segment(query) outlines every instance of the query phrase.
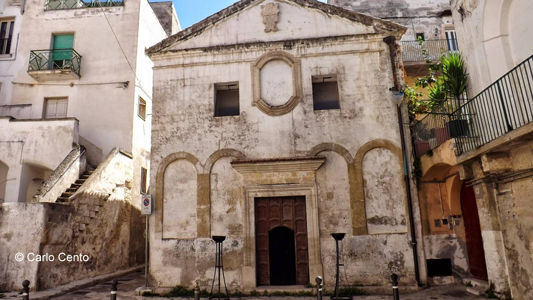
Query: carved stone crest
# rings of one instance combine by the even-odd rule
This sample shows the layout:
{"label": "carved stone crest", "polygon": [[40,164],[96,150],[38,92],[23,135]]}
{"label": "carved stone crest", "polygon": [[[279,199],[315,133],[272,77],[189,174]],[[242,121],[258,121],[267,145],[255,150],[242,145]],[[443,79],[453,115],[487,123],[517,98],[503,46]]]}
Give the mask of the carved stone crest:
{"label": "carved stone crest", "polygon": [[279,8],[279,4],[271,3],[266,4],[268,5],[263,5],[261,6],[262,10],[263,23],[265,24],[266,28],[265,27],[265,32],[277,31],[277,23],[279,20],[279,14],[280,10]]}

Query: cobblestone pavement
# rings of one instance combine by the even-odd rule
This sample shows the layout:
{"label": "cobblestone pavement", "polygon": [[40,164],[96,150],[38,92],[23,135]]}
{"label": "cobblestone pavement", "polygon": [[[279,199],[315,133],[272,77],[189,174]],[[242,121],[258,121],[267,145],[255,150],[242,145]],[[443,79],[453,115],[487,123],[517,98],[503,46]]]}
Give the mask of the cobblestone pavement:
{"label": "cobblestone pavement", "polygon": [[[486,298],[474,296],[467,293],[465,287],[458,285],[445,286],[430,288],[414,293],[401,295],[400,300],[456,300],[460,299],[469,300],[481,300]],[[173,299],[186,300],[186,298],[143,297],[135,295],[135,289],[144,285],[144,276],[142,272],[138,272],[119,278],[119,288],[117,300],[135,300],[150,299],[154,300]],[[108,300],[110,296],[111,282],[107,282],[86,288],[61,296],[53,298],[55,300]],[[284,300],[314,300],[317,298],[311,297],[248,297],[239,299],[244,300],[278,300],[282,298]],[[393,296],[356,296],[353,300],[391,300]],[[329,297],[324,297],[324,300],[329,300]]]}

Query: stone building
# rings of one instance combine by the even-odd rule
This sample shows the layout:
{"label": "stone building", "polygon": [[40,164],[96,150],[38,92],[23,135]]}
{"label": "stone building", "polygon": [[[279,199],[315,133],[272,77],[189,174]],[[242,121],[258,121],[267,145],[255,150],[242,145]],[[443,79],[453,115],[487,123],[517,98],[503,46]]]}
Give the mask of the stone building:
{"label": "stone building", "polygon": [[156,202],[154,214],[150,218],[150,285],[157,288],[168,288],[178,285],[193,286],[196,280],[204,287],[210,286],[214,267],[215,246],[210,236],[223,235],[225,277],[231,290],[252,290],[271,285],[304,285],[323,275],[327,286],[334,285],[335,263],[335,243],[330,233],[347,233],[342,245],[341,285],[390,286],[390,275],[394,272],[400,274],[403,286],[416,286],[417,280],[424,281],[424,269],[418,274],[417,263],[425,263],[420,245],[413,250],[413,236],[421,238],[417,200],[409,197],[404,179],[402,145],[397,106],[399,101],[393,92],[404,80],[398,43],[407,28],[393,23],[315,1],[293,0],[242,0],[147,50],[154,63],[154,92],[152,132],[151,193]]}
{"label": "stone building", "polygon": [[[1,84],[0,103],[0,271],[0,290],[19,288],[23,279],[30,279],[33,289],[49,288],[75,280],[107,273],[144,263],[144,240],[142,236],[145,221],[140,216],[140,194],[146,191],[150,157],[152,78],[152,63],[144,50],[181,29],[173,7],[167,3],[155,4],[157,15],[147,0],[110,1],[12,0],[6,3],[0,16],[0,32],[11,37],[10,53],[0,55]],[[14,260],[15,252],[53,253],[64,250],[88,252],[93,260],[82,267],[72,265],[70,270],[52,263],[19,263]],[[106,251],[115,252],[117,256],[106,255]]]}
{"label": "stone building", "polygon": [[[516,299],[531,299],[533,295],[533,265],[531,207],[533,184],[531,177],[533,170],[532,136],[533,106],[533,75],[531,67],[533,63],[533,30],[529,27],[533,3],[525,0],[505,1],[452,0],[451,6],[459,44],[469,74],[468,101],[448,115],[431,114],[414,127],[415,147],[433,144],[429,153],[419,151],[421,175],[419,195],[426,253],[431,252],[434,258],[451,260],[455,270],[473,284],[472,292],[479,293],[492,286],[498,296]],[[459,124],[453,131],[451,124]]]}
{"label": "stone building", "polygon": [[[458,47],[453,19],[451,13],[450,0],[433,0],[433,1],[421,0],[328,0],[329,4],[335,5],[360,13],[362,13],[400,24],[406,27],[406,32],[403,36],[401,41],[402,47],[402,56],[407,76],[406,83],[412,85],[416,76],[427,75],[427,65],[425,62],[426,58],[433,60],[438,60],[443,53],[458,51]],[[423,50],[427,50],[428,57],[424,57]],[[419,39],[425,40],[424,45],[420,45]]]}

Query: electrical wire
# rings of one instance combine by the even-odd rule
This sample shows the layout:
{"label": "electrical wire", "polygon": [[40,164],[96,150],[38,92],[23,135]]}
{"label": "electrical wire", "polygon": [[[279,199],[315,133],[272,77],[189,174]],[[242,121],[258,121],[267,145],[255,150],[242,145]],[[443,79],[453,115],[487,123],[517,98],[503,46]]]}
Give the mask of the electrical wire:
{"label": "electrical wire", "polygon": [[[140,87],[143,92],[148,96],[145,89],[142,86],[141,82],[138,78],[137,75],[130,62],[126,55],[124,50],[112,26],[106,14],[104,9],[101,4],[100,0],[96,0],[107,22],[109,27],[111,30],[120,49],[123,55],[127,62],[130,69],[134,75],[136,82],[138,82],[138,86],[137,83],[134,85]],[[151,97],[147,97],[150,98],[151,101]]]}

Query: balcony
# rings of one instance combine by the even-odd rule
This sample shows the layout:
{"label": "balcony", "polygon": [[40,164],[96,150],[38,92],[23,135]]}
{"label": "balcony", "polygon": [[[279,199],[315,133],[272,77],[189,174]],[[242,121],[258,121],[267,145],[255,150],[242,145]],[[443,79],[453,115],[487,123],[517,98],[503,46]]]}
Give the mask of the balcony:
{"label": "balcony", "polygon": [[438,60],[441,56],[451,52],[458,52],[458,47],[457,40],[453,39],[448,40],[444,39],[444,40],[413,41],[402,41],[402,57],[404,62],[419,63],[425,63],[426,59],[433,60]]}
{"label": "balcony", "polygon": [[107,7],[124,6],[124,0],[90,0],[86,1],[80,0],[46,0],[45,6],[45,10],[56,10],[77,9],[81,8],[102,7]]}
{"label": "balcony", "polygon": [[30,52],[30,56],[28,70],[28,74],[36,80],[38,81],[59,80],[75,80],[80,78],[81,62],[82,56],[73,49],[53,49],[49,50],[35,50]]}
{"label": "balcony", "polygon": [[518,146],[521,142],[533,139],[533,56],[531,56],[485,89],[475,97],[467,102],[456,110],[450,116],[452,120],[457,120],[463,135],[456,138],[457,154],[464,157],[459,160],[464,160],[481,153],[491,152],[496,150],[504,152]]}
{"label": "balcony", "polygon": [[415,151],[416,157],[420,157],[430,152],[448,140],[465,135],[462,121],[455,120],[452,116],[452,113],[458,108],[468,102],[468,100],[460,100],[448,99],[430,112],[422,119],[417,122],[412,128],[412,133],[414,141]]}

